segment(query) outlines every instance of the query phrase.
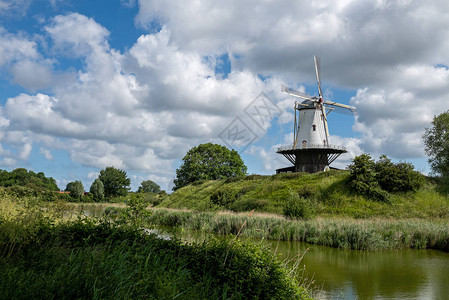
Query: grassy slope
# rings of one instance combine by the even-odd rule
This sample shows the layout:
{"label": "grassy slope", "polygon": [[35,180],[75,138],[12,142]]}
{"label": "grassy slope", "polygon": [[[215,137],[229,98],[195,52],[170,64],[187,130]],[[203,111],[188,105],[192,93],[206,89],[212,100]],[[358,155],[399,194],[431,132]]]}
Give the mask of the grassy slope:
{"label": "grassy slope", "polygon": [[[439,187],[429,180],[421,189],[416,192],[391,194],[391,203],[376,202],[356,194],[350,189],[347,183],[349,175],[348,171],[338,171],[334,170],[329,172],[314,174],[297,173],[281,174],[270,176],[253,175],[225,180],[197,182],[176,191],[161,202],[159,207],[182,208],[201,210],[220,210],[227,209],[237,211],[248,211],[254,209],[258,212],[281,214],[290,192],[296,192],[310,202],[316,215],[327,217],[332,216],[341,217],[368,218],[372,217],[393,218],[449,218],[449,199],[446,194],[438,193]],[[218,205],[211,202],[214,194],[218,195],[222,205]]]}

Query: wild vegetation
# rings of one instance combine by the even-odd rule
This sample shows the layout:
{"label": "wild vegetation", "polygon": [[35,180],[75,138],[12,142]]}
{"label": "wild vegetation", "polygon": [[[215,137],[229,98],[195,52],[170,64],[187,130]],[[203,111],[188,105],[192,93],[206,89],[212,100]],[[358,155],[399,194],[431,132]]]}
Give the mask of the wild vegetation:
{"label": "wild vegetation", "polygon": [[[267,176],[255,175],[219,180],[198,181],[176,191],[169,196],[158,198],[161,202],[156,207],[163,207],[181,209],[190,209],[202,211],[211,211],[228,210],[236,212],[251,211],[270,213],[294,217],[294,210],[301,212],[295,217],[302,218],[301,214],[305,213],[305,218],[316,217],[327,218],[331,217],[348,218],[403,218],[436,219],[449,217],[449,200],[445,191],[445,185],[444,181],[429,178],[425,179],[416,191],[398,192],[388,192],[383,190],[388,196],[388,201],[378,201],[356,191],[351,186],[351,173],[347,171],[330,170],[332,171],[314,174],[300,173],[289,173]],[[294,208],[290,206],[301,201],[306,209],[301,211],[300,207]]]}
{"label": "wild vegetation", "polygon": [[[156,209],[147,220],[149,223],[192,230],[201,230],[212,233],[230,235],[239,234],[244,237],[275,240],[298,241],[344,249],[371,250],[399,249],[403,248],[449,250],[449,221],[443,219],[431,221],[416,219],[361,219],[357,220],[345,218],[315,218],[308,220],[295,220],[273,215],[256,214],[249,217],[247,213],[204,212]],[[109,214],[116,212],[121,209],[109,209]]]}
{"label": "wild vegetation", "polygon": [[113,222],[82,217],[72,220],[65,219],[70,206],[61,201],[49,202],[27,196],[19,197],[3,188],[0,192],[0,299],[88,298],[93,299],[115,298],[186,299],[240,299],[245,298],[310,299],[308,292],[298,283],[294,270],[289,270],[265,248],[235,238],[229,241],[207,240],[201,243],[186,244],[176,239],[164,239],[140,229],[134,217],[146,209],[139,198],[127,207],[129,219]]}

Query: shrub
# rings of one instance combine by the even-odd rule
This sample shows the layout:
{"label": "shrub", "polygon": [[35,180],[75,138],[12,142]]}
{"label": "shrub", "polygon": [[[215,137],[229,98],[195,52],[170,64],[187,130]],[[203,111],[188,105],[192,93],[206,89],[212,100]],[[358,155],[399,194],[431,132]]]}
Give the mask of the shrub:
{"label": "shrub", "polygon": [[377,180],[381,188],[386,191],[391,192],[400,192],[415,191],[421,187],[424,181],[424,176],[418,172],[414,170],[414,166],[410,163],[402,162],[396,164],[391,161],[387,156],[383,155],[375,165],[376,175]]}
{"label": "shrub", "polygon": [[359,193],[365,195],[370,195],[371,191],[379,188],[378,183],[376,177],[375,167],[375,163],[369,154],[362,154],[362,155],[355,157],[351,165],[349,165],[349,169],[351,173],[351,179],[350,177],[351,187],[353,188]]}
{"label": "shrub", "polygon": [[219,190],[215,192],[210,196],[210,201],[211,203],[219,206],[226,207],[230,204],[234,202],[236,200],[236,196],[235,194],[228,191],[220,190]]}
{"label": "shrub", "polygon": [[286,202],[283,208],[283,216],[294,219],[307,219],[311,218],[313,214],[313,210],[309,199],[304,198],[299,196],[295,191],[289,190],[289,194]]}
{"label": "shrub", "polygon": [[414,166],[410,163],[403,162],[397,163],[393,163],[388,157],[383,154],[376,163],[368,154],[363,154],[354,158],[352,164],[348,167],[351,172],[350,183],[351,187],[357,192],[376,201],[389,202],[389,192],[400,192],[415,191],[419,189],[424,182],[424,176],[414,170]]}

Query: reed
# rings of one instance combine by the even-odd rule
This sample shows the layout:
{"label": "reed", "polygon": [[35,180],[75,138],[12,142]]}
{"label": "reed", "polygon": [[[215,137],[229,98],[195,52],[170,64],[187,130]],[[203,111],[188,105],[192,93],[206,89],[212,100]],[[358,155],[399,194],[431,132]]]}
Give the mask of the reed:
{"label": "reed", "polygon": [[[77,219],[68,221],[63,216],[57,217],[54,203],[46,208],[42,202],[31,199],[24,201],[11,197],[0,198],[0,284],[0,299],[130,299],[139,298],[162,299],[237,299],[250,298],[273,299],[311,299],[309,294],[296,278],[298,272],[291,272],[285,265],[276,259],[269,250],[258,245],[236,239],[231,242],[223,240],[208,239],[200,243],[184,243],[176,239],[162,239],[153,234],[148,234],[133,226],[117,225],[117,223],[81,216]],[[170,221],[178,224],[187,221],[188,216],[181,213]],[[198,216],[198,224],[206,219],[208,215]]]}
{"label": "reed", "polygon": [[425,248],[449,251],[449,221],[442,219],[430,221],[419,219],[408,219],[398,220],[377,218],[373,219],[341,219],[317,218],[309,220],[293,220],[281,217],[256,215],[250,217],[244,214],[228,213],[184,211],[177,211],[158,209],[147,219],[148,224],[154,224],[164,226],[175,226],[194,230],[198,229],[217,234],[236,235],[245,223],[245,227],[239,234],[246,237],[276,240],[299,241],[345,249],[372,250],[377,250],[407,248],[423,249]]}

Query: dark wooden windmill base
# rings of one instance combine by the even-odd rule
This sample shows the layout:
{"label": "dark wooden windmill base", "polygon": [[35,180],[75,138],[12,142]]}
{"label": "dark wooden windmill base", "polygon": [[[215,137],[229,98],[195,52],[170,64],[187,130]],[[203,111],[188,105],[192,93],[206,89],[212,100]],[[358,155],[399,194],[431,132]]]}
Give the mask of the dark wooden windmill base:
{"label": "dark wooden windmill base", "polygon": [[337,158],[343,153],[348,152],[342,147],[332,147],[319,148],[314,148],[300,149],[294,148],[278,150],[277,152],[283,155],[294,165],[286,168],[277,169],[276,174],[280,173],[297,172],[303,172],[314,173],[318,172],[323,171]]}

